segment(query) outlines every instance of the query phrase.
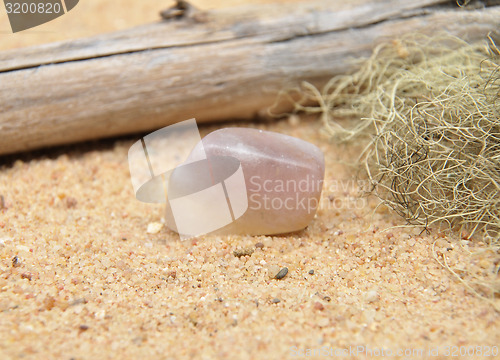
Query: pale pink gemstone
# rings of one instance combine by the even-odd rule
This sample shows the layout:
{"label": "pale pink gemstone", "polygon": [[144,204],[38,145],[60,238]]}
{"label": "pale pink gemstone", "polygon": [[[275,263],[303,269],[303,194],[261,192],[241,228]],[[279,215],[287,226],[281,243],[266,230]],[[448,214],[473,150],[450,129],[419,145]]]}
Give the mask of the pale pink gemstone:
{"label": "pale pink gemstone", "polygon": [[[200,180],[202,172],[210,173],[210,182],[217,183],[233,173],[237,167],[241,164],[246,192],[247,209],[241,216],[227,225],[212,232],[219,234],[266,235],[286,233],[300,230],[306,227],[312,220],[319,204],[324,176],[324,155],[317,146],[297,138],[273,132],[244,128],[226,128],[209,133],[192,151],[187,161],[202,158],[204,150],[210,169],[205,166],[198,167],[196,171],[192,171],[193,166],[186,166],[192,170],[176,170],[171,174],[168,191],[169,197],[173,194],[186,194],[201,189]],[[172,215],[172,210],[167,201],[167,224],[172,230],[178,231]],[[212,216],[211,212],[218,211],[210,206],[206,211],[207,216]]]}

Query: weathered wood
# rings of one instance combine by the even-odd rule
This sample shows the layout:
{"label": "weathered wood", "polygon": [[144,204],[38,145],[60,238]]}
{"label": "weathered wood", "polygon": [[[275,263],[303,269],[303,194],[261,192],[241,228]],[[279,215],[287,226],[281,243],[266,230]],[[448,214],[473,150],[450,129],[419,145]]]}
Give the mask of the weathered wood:
{"label": "weathered wood", "polygon": [[285,6],[281,4],[227,9],[207,13],[197,12],[179,20],[172,19],[127,30],[69,42],[50,44],[0,53],[0,155],[46,146],[149,130],[194,117],[200,122],[239,118],[251,118],[273,103],[279,90],[305,80],[319,84],[336,74],[348,72],[352,66],[350,59],[368,55],[375,44],[400,35],[417,31],[429,34],[445,31],[468,40],[476,40],[499,27],[500,6],[468,11],[459,8],[448,0],[387,0],[374,2],[370,0],[326,0]]}

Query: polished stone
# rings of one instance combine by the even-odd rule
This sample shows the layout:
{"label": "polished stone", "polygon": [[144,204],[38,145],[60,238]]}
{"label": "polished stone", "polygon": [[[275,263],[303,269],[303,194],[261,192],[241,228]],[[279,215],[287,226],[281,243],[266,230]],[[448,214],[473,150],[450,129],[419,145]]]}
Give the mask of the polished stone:
{"label": "polished stone", "polygon": [[[324,155],[317,146],[297,138],[273,132],[244,128],[227,128],[211,132],[194,148],[186,162],[172,173],[168,184],[167,225],[177,232],[177,224],[188,230],[181,232],[187,237],[201,235],[203,228],[212,228],[207,232],[221,234],[266,235],[286,233],[304,229],[312,220],[319,204],[324,174]],[[207,188],[219,189],[209,194]],[[183,220],[177,214],[182,213]],[[220,193],[224,197],[221,202]],[[190,198],[189,202],[184,200]]]}

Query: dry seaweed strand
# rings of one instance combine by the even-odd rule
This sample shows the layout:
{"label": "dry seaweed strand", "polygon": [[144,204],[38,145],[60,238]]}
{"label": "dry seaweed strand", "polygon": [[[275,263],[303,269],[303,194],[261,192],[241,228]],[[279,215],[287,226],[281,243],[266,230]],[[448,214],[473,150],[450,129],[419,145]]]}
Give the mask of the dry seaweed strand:
{"label": "dry seaweed strand", "polygon": [[[483,45],[469,45],[457,39],[455,43],[447,46],[435,39],[427,39],[423,45],[420,39],[396,41],[389,45],[382,45],[369,61],[370,67],[365,77],[362,83],[366,84],[351,103],[351,109],[360,114],[368,114],[354,128],[347,131],[332,126],[336,111],[333,106],[325,123],[331,134],[348,140],[357,134],[369,130],[375,135],[364,154],[367,161],[367,169],[379,195],[392,208],[410,223],[425,226],[446,222],[452,227],[457,226],[464,227],[472,234],[479,230],[484,231],[489,242],[498,242],[500,222],[500,116],[498,102],[498,57],[488,56],[488,48]],[[330,105],[333,100],[326,100]]]}
{"label": "dry seaweed strand", "polygon": [[[327,131],[334,139],[345,141],[369,135],[361,158],[365,163],[368,175],[374,186],[372,191],[387,205],[408,221],[408,225],[428,227],[445,224],[457,234],[466,234],[469,239],[478,234],[498,258],[500,247],[500,54],[495,33],[488,36],[488,43],[471,44],[444,34],[433,38],[416,34],[379,45],[368,60],[361,64],[359,70],[352,74],[333,77],[321,91],[306,82],[298,92],[302,96],[295,103],[295,110],[310,113],[319,113]],[[338,120],[343,118],[361,119],[343,127]],[[500,293],[500,286],[491,286],[491,297]],[[493,262],[495,270],[497,274],[499,265]],[[315,101],[318,105],[309,105]]]}
{"label": "dry seaweed strand", "polygon": [[[491,304],[496,311],[500,312],[500,304],[497,302],[495,302],[495,294],[499,291],[498,287],[498,283],[493,280],[489,283],[485,283],[484,281],[475,279],[474,281],[470,280],[466,282],[461,275],[453,268],[448,264],[447,254],[442,254],[439,257],[435,248],[436,240],[432,245],[432,252],[433,256],[438,263],[443,267],[447,269],[453,276],[473,294],[478,297],[486,301]],[[485,296],[479,291],[474,288],[473,284],[480,285],[484,288],[489,289],[489,294]],[[497,267],[495,275],[498,275],[498,269]]]}

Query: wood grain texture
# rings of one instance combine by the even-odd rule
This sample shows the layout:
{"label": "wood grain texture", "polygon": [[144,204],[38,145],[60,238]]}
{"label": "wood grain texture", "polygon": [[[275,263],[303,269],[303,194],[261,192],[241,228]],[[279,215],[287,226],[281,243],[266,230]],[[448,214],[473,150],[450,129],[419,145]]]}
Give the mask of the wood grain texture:
{"label": "wood grain texture", "polygon": [[418,31],[429,34],[445,31],[469,40],[477,40],[499,27],[500,7],[492,7],[469,11],[450,6],[450,1],[430,0],[410,1],[402,0],[387,0],[374,2],[367,0],[344,1],[330,0],[285,6],[281,4],[264,6],[223,9],[178,20],[162,21],[128,30],[70,42],[50,44],[0,53],[0,154],[154,129],[195,116],[199,122],[229,119],[250,119],[273,103],[279,90],[305,80],[319,84],[336,74],[352,70],[351,59],[368,55],[377,43],[405,34]]}

